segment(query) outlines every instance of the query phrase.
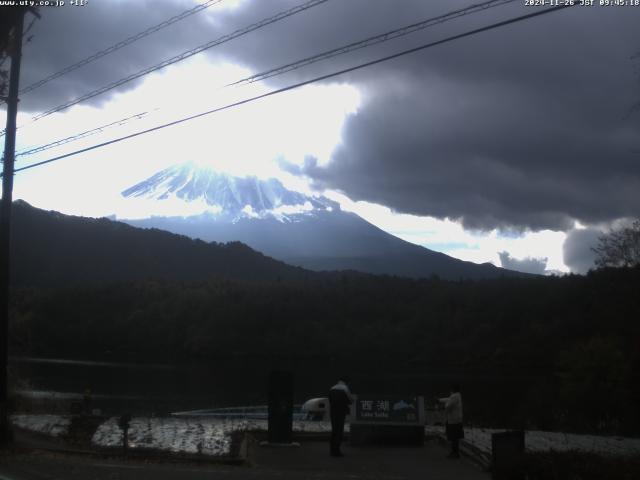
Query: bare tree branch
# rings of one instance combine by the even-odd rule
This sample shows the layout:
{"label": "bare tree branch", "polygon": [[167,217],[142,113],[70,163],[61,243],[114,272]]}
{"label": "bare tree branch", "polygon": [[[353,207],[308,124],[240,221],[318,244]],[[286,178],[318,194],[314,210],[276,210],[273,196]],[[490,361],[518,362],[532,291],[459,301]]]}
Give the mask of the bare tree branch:
{"label": "bare tree branch", "polygon": [[636,220],[627,226],[600,236],[598,245],[592,249],[597,255],[595,263],[598,268],[611,267],[632,267],[640,265],[640,220]]}

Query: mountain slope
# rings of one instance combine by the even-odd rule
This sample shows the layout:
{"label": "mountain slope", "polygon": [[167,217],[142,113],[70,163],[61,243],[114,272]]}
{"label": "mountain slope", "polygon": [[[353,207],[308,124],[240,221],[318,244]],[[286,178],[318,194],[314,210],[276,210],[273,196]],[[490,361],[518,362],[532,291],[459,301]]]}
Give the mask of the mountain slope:
{"label": "mountain slope", "polygon": [[15,286],[64,286],[121,281],[156,279],[195,281],[217,278],[257,281],[296,280],[305,278],[310,273],[298,268],[292,267],[263,255],[238,242],[226,244],[207,243],[159,230],[138,229],[126,224],[102,218],[98,219],[69,216],[37,209],[22,201],[16,201],[14,205],[12,225],[12,281]]}
{"label": "mountain slope", "polygon": [[459,260],[404,241],[374,226],[355,214],[342,211],[337,203],[323,197],[312,197],[285,189],[280,182],[274,179],[263,181],[254,177],[240,178],[218,173],[209,169],[186,164],[167,169],[124,191],[122,196],[152,199],[160,202],[173,197],[189,202],[200,201],[211,207],[209,211],[198,215],[165,217],[156,216],[140,220],[122,220],[132,225],[147,228],[156,228],[208,241],[240,241],[265,254],[291,264],[315,270],[354,270],[369,273],[419,277],[439,276],[446,279],[476,279],[526,275],[485,264],[480,265]]}

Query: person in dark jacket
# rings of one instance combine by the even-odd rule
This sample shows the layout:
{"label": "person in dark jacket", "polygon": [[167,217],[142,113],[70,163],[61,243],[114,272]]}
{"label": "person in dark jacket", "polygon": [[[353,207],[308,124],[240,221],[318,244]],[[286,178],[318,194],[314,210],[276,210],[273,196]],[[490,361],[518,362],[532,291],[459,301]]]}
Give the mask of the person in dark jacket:
{"label": "person in dark jacket", "polygon": [[332,386],[329,392],[330,415],[332,428],[330,444],[330,452],[331,456],[342,457],[343,455],[340,449],[344,430],[344,425],[346,416],[349,412],[352,401],[352,396],[345,377],[341,377],[336,385]]}

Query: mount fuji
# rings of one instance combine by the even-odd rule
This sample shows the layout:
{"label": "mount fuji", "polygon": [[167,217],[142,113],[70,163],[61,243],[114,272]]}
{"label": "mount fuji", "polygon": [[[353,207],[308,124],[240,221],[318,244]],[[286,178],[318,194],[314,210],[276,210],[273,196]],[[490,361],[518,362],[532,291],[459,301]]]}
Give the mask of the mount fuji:
{"label": "mount fuji", "polygon": [[201,214],[183,216],[156,216],[135,220],[120,220],[137,227],[160,229],[207,241],[225,242],[239,241],[266,255],[293,265],[313,270],[354,270],[368,273],[385,274],[418,278],[436,276],[446,279],[474,279],[504,276],[526,276],[520,273],[496,267],[491,264],[478,264],[459,260],[400,239],[376,227],[355,214],[341,210],[339,204],[325,197],[316,197],[288,190],[276,179],[262,180],[255,177],[237,177],[188,163],[170,167],[123,191],[121,196],[165,202],[175,200],[192,204],[196,202],[203,207]]}

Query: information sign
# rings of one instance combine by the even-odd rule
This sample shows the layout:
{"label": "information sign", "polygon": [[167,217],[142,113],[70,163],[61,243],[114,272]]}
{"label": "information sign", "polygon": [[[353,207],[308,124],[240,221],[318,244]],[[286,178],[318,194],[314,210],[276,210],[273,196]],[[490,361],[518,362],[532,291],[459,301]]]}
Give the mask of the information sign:
{"label": "information sign", "polygon": [[424,423],[424,411],[423,398],[418,396],[401,396],[362,394],[356,397],[354,403],[355,415],[352,416],[352,423],[385,424],[400,424],[412,425]]}

